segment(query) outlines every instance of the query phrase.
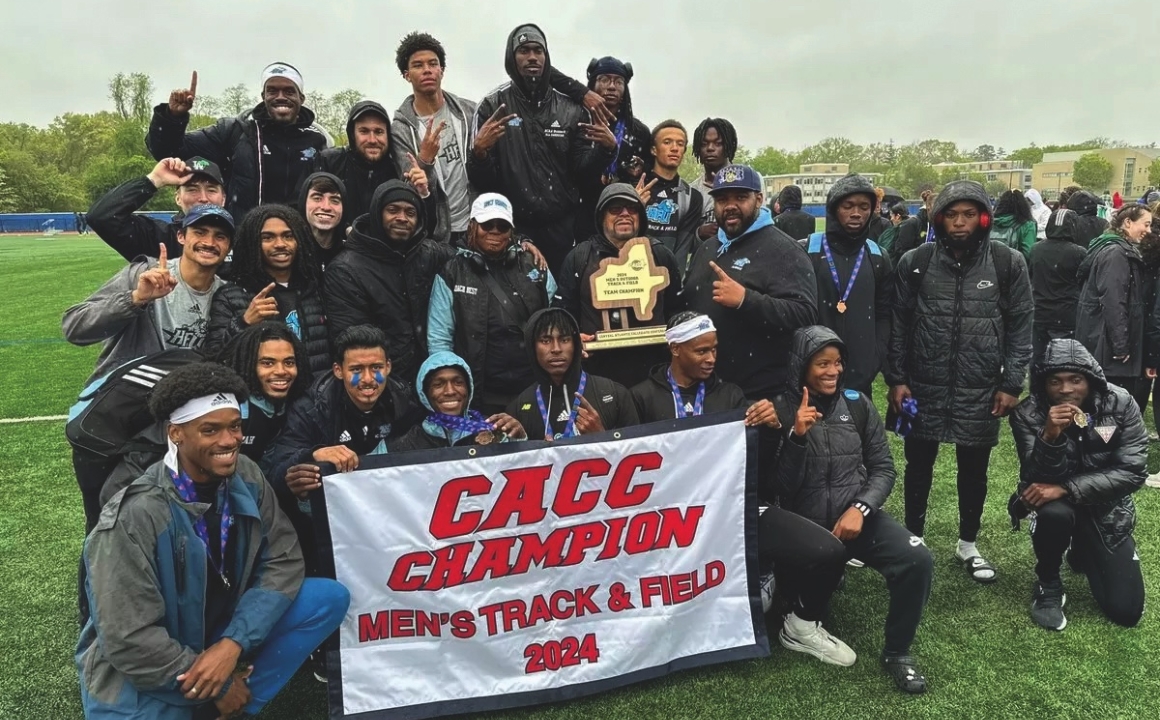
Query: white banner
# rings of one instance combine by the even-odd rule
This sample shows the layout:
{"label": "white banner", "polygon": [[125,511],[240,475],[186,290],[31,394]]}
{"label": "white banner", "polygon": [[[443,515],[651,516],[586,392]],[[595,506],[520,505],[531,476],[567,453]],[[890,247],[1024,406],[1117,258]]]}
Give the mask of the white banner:
{"label": "white banner", "polygon": [[361,470],[324,478],[326,512],[336,578],[351,591],[352,605],[340,629],[340,670],[331,672],[331,717],[417,718],[543,702],[590,693],[691,666],[769,654],[755,580],[748,565],[755,553],[755,510],[745,427],[730,414],[727,421],[702,418],[555,443],[530,443],[362,458]]}

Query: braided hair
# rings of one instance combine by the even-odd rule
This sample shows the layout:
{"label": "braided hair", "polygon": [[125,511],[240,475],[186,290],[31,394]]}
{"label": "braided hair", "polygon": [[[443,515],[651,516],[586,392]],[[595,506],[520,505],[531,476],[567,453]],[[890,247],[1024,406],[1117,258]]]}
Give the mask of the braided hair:
{"label": "braided hair", "polygon": [[224,346],[215,359],[219,363],[231,369],[243,379],[252,396],[263,397],[262,386],[257,374],[257,366],[261,344],[268,341],[284,341],[290,343],[293,348],[298,372],[286,399],[288,403],[306,392],[311,382],[309,357],[301,340],[282,321],[264,321],[248,328],[235,336]]}
{"label": "braided hair", "polygon": [[998,199],[994,212],[994,216],[1013,216],[1018,224],[1035,221],[1032,213],[1030,203],[1019,189],[1014,189],[1003,192]]}
{"label": "braided hair", "polygon": [[261,232],[268,219],[279,219],[286,223],[297,242],[291,275],[293,283],[301,288],[319,286],[319,264],[314,254],[315,242],[313,235],[303,216],[296,210],[288,206],[279,204],[265,204],[252,209],[245,215],[234,236],[232,261],[230,279],[250,292],[257,292],[273,281],[263,267],[261,245]]}
{"label": "braided hair", "polygon": [[736,130],[730,121],[720,118],[713,118],[709,117],[702,121],[694,131],[693,140],[693,153],[696,160],[701,161],[701,147],[704,141],[704,136],[708,129],[715,129],[718,134],[723,145],[724,154],[728,163],[732,163],[736,154],[738,145]]}

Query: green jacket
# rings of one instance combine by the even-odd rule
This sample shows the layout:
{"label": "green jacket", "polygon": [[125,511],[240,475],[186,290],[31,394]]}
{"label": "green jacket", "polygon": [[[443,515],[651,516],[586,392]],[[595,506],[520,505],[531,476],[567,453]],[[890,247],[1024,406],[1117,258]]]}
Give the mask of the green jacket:
{"label": "green jacket", "polygon": [[1029,253],[1037,238],[1037,224],[1033,221],[1026,221],[1018,225],[1015,217],[1008,215],[994,217],[994,224],[991,230],[990,239],[1002,242],[1011,248],[1017,250],[1023,255],[1025,260],[1029,259]]}

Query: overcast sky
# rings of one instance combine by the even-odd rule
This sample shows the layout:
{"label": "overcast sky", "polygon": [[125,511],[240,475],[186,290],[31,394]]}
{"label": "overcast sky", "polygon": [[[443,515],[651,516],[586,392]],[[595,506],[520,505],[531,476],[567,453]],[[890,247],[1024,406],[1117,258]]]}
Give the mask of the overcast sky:
{"label": "overcast sky", "polygon": [[1098,135],[1144,144],[1160,140],[1160,93],[1155,90],[1160,51],[1155,28],[1160,12],[1150,0],[1015,0],[843,2],[824,0],[634,2],[630,0],[441,2],[360,0],[256,2],[225,0],[166,3],[132,0],[4,2],[4,41],[0,45],[0,120],[44,125],[63,112],[111,109],[106,82],[116,71],[149,73],[157,86],[157,103],[199,71],[199,93],[215,94],[241,81],[256,91],[261,68],[273,60],[288,61],[302,70],[308,90],[355,88],[393,110],[410,90],[393,65],[398,40],[411,29],[431,32],[448,50],[445,90],[477,100],[503,80],[503,40],[516,24],[535,21],[546,31],[553,64],[581,80],[590,57],[612,54],[633,64],[636,75],[631,85],[637,115],[650,125],[672,116],[691,128],[707,115],[731,118],[745,147],[772,145],[796,150],[833,134],[864,143],[893,139],[898,144],[937,136],[969,149],[984,142],[1010,149],[1023,145],[1074,142]]}

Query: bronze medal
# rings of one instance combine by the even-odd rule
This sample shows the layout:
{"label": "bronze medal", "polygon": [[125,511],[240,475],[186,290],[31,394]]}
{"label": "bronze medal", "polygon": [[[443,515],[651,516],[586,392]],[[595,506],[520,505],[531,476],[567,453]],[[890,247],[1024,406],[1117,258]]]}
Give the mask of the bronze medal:
{"label": "bronze medal", "polygon": [[1086,414],[1082,412],[1077,412],[1073,417],[1073,421],[1076,426],[1080,428],[1086,428],[1088,425],[1088,418]]}
{"label": "bronze medal", "polygon": [[844,301],[839,301],[836,306],[838,313],[843,314],[846,312],[847,306]]}
{"label": "bronze medal", "polygon": [[490,431],[483,431],[476,435],[475,442],[479,445],[490,445],[494,440],[494,434]]}

